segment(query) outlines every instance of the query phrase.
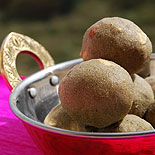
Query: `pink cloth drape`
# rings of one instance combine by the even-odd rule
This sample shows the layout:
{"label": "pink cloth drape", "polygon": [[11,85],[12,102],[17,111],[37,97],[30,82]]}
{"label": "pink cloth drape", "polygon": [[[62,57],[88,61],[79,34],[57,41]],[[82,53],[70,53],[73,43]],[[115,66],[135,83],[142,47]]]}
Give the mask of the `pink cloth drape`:
{"label": "pink cloth drape", "polygon": [[22,123],[12,112],[9,106],[9,98],[10,92],[3,80],[1,74],[0,77],[0,155],[43,155],[39,149],[37,147],[32,140],[30,136],[24,127]]}

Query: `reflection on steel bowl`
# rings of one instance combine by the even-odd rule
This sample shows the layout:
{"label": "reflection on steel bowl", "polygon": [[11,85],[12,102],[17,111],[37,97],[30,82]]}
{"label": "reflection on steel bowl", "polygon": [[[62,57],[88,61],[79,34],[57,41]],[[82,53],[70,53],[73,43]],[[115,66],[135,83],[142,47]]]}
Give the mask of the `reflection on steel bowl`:
{"label": "reflection on steel bowl", "polygon": [[[32,137],[34,141],[42,151],[46,154],[94,154],[129,154],[155,154],[155,130],[144,131],[138,132],[116,133],[108,133],[86,132],[80,132],[62,129],[49,126],[42,124],[46,116],[53,107],[60,103],[60,101],[57,93],[58,85],[58,81],[53,82],[53,78],[57,77],[60,81],[70,68],[83,61],[81,59],[77,59],[58,64],[38,72],[30,76],[21,82],[15,89],[10,96],[10,106],[12,110],[15,114],[24,124],[24,125]],[[154,53],[151,58],[151,63],[153,65]],[[146,74],[145,72],[145,76],[148,75],[148,69]]]}

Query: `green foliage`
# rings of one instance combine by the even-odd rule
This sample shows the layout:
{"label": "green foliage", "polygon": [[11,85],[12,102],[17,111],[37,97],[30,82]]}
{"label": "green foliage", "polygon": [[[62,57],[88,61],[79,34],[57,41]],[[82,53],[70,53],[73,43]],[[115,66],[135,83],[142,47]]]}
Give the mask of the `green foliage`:
{"label": "green foliage", "polygon": [[[68,1],[62,0],[41,0],[35,1],[33,0],[23,0],[23,3],[19,0],[6,0],[11,3],[8,5],[5,4],[4,9],[0,11],[3,12],[3,19],[0,23],[0,33],[1,31],[0,40],[1,42],[8,33],[12,31],[24,34],[29,36],[41,43],[50,53],[53,57],[56,63],[61,62],[81,57],[79,55],[81,48],[81,46],[83,35],[87,28],[97,21],[105,17],[120,16],[131,20],[137,24],[150,38],[153,44],[153,49],[155,49],[155,20],[154,16],[155,4],[154,0],[134,0],[129,1],[121,0],[111,0],[107,1],[101,0],[83,0],[78,1],[66,0]],[[20,71],[21,69],[21,73],[25,75],[25,74],[30,72],[29,69],[25,71],[23,68],[30,68],[35,71],[36,66],[34,66],[34,62],[27,63],[25,60],[19,59],[19,63],[24,63],[18,67]],[[29,5],[33,6],[31,11],[26,10],[27,16],[20,14],[19,8],[24,11],[27,7],[26,4],[22,4],[27,1]],[[32,13],[35,9],[39,8],[39,4],[41,5],[40,8],[43,11],[39,12],[38,16],[32,16],[36,13]],[[16,17],[16,20],[12,20],[18,10],[22,20]],[[66,10],[72,10],[66,14],[62,13]],[[49,7],[55,7],[52,9],[53,13],[50,12]],[[9,11],[12,12],[12,16],[8,17]],[[7,12],[6,14],[2,11],[4,10]],[[27,20],[31,18],[36,20]],[[37,20],[42,18],[45,20]],[[11,11],[14,9],[14,13]],[[41,17],[42,13],[44,16]],[[61,2],[61,7],[59,6]],[[15,3],[13,6],[13,2]],[[11,8],[8,10],[7,8]]]}

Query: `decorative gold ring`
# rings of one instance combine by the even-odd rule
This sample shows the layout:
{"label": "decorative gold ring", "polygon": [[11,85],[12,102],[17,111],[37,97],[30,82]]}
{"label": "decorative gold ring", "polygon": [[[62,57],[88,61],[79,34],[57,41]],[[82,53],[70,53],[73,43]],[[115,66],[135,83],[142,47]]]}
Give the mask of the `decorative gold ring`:
{"label": "decorative gold ring", "polygon": [[43,69],[54,65],[54,61],[53,59],[45,48],[40,44],[36,41],[29,37],[18,33],[13,32],[9,33],[2,43],[0,55],[1,62],[0,67],[1,65],[1,73],[9,89],[12,90],[22,81],[19,74],[18,74],[16,66],[16,62],[17,56],[21,53],[25,53],[30,55],[36,60],[42,70]]}

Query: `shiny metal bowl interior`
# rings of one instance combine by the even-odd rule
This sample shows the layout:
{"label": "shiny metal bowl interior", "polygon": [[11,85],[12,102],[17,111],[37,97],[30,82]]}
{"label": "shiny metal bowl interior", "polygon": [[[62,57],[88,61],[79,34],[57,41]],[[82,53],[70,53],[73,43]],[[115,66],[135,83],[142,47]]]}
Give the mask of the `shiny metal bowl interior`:
{"label": "shiny metal bowl interior", "polygon": [[[116,133],[110,133],[80,132],[62,129],[49,126],[43,124],[43,121],[46,116],[51,109],[56,105],[60,103],[60,101],[57,93],[58,87],[58,85],[55,86],[50,82],[53,75],[59,76],[58,77],[60,81],[68,71],[75,65],[83,61],[81,60],[83,59],[76,59],[74,60],[69,61],[62,63],[61,63],[38,72],[28,77],[20,83],[12,93],[11,93],[9,101],[10,106],[12,110],[15,114],[18,117],[23,121],[31,125],[46,131],[60,133],[73,136],[80,136],[85,137],[83,136],[92,137],[115,137],[134,136],[143,135],[154,134],[155,130],[144,131],[138,132]],[[35,90],[35,94],[31,96],[31,91],[33,87]]]}

